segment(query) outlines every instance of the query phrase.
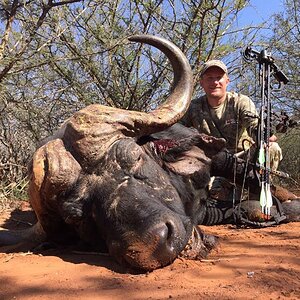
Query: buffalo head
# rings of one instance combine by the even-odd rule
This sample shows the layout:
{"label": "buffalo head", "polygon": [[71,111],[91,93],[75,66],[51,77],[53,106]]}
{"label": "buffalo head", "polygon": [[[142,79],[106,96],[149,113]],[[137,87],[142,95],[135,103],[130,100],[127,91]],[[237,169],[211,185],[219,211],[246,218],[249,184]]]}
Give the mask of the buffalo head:
{"label": "buffalo head", "polygon": [[[187,202],[191,203],[199,191],[204,191],[209,179],[210,161],[200,149],[193,146],[183,151],[179,161],[187,161],[186,168],[192,171],[178,172],[176,163],[170,162],[164,164],[153,156],[148,142],[141,142],[145,137],[168,128],[179,120],[187,110],[192,96],[193,81],[192,74],[188,61],[178,48],[165,39],[147,35],[137,35],[129,38],[130,41],[147,43],[161,50],[170,60],[174,73],[174,80],[172,92],[163,105],[149,113],[124,110],[95,104],[82,109],[65,122],[61,129],[34,153],[30,170],[30,200],[39,222],[49,239],[62,240],[68,237],[77,237],[93,245],[101,245],[105,244],[110,254],[120,261],[141,269],[150,270],[169,264],[184,250],[187,255],[187,244],[191,249],[194,257],[205,256],[210,248],[210,242],[205,240],[205,236],[194,226],[193,220],[187,211]],[[191,183],[193,176],[203,183],[190,190],[185,187]]]}

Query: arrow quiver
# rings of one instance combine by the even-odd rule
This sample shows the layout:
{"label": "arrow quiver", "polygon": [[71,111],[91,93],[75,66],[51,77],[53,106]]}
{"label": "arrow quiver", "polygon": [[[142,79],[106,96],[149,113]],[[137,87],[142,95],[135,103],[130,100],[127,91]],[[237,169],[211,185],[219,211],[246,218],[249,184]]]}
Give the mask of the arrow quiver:
{"label": "arrow quiver", "polygon": [[264,214],[267,220],[270,215],[270,210],[273,203],[270,187],[270,175],[271,171],[270,162],[270,147],[271,125],[272,106],[270,94],[272,86],[271,85],[271,76],[274,77],[278,84],[278,89],[280,89],[282,85],[289,81],[283,72],[279,70],[278,66],[274,62],[274,58],[264,50],[260,52],[255,51],[251,47],[247,47],[243,54],[246,61],[256,60],[259,68],[259,76],[260,94],[261,102],[259,124],[257,135],[257,145],[258,149],[256,157],[257,169],[261,191],[260,196],[260,203],[262,210],[262,214]]}

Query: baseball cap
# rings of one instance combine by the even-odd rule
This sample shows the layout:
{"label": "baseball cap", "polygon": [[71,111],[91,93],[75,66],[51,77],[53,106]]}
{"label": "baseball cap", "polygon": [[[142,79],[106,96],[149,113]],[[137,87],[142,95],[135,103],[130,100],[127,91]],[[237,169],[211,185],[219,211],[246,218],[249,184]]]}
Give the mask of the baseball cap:
{"label": "baseball cap", "polygon": [[204,64],[201,71],[200,76],[201,78],[207,70],[211,67],[218,67],[224,71],[224,73],[228,73],[226,65],[221,61],[219,60],[211,60],[204,63]]}

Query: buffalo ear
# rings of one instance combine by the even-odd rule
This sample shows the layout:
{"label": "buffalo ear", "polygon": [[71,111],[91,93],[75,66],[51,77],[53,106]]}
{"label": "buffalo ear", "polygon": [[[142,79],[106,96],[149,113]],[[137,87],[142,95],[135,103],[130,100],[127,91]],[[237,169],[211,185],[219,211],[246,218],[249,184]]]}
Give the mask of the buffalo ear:
{"label": "buffalo ear", "polygon": [[210,178],[210,172],[211,160],[206,156],[202,150],[195,146],[192,146],[191,149],[181,153],[176,160],[167,162],[165,160],[164,165],[172,172],[182,176],[187,179],[191,180],[195,188],[204,188],[208,185]]}
{"label": "buffalo ear", "polygon": [[201,157],[207,157],[211,158],[219,152],[224,150],[226,145],[226,140],[223,138],[218,138],[197,132],[193,132],[189,129],[190,136],[187,134],[186,138],[177,139],[173,137],[168,139],[162,139],[155,142],[159,144],[163,141],[162,145],[166,141],[170,141],[174,144],[166,150],[168,151],[163,151],[162,155],[164,159],[168,161],[177,156],[180,156],[182,152],[190,150],[193,146],[197,146],[202,153]]}
{"label": "buffalo ear", "polygon": [[193,146],[191,149],[181,153],[181,154],[177,156],[176,160],[167,162],[166,160],[164,163],[168,168],[170,170],[175,173],[180,175],[187,176],[195,173],[204,168],[206,168],[206,165],[210,165],[210,161],[205,155],[202,150],[197,147]]}
{"label": "buffalo ear", "polygon": [[224,149],[226,145],[226,140],[223,138],[218,138],[204,134],[199,134],[198,139],[199,140],[197,144],[197,146],[204,150],[205,155],[211,158],[218,153]]}

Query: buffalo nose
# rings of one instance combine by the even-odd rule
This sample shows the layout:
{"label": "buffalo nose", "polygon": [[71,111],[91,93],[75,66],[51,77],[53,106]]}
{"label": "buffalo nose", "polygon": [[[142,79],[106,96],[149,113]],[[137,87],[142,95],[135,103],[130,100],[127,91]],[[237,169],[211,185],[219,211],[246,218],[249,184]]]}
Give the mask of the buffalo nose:
{"label": "buffalo nose", "polygon": [[172,220],[168,220],[165,222],[159,223],[153,228],[151,234],[155,244],[156,244],[154,253],[153,254],[154,257],[162,262],[167,263],[173,260],[183,248],[187,234],[185,229],[181,224],[177,224]]}
{"label": "buffalo nose", "polygon": [[175,228],[173,222],[167,222],[165,223],[161,223],[156,226],[155,227],[152,232],[152,235],[157,238],[158,244],[162,244],[163,245],[172,239],[173,234],[174,236]]}
{"label": "buffalo nose", "polygon": [[158,220],[151,220],[153,224],[145,228],[141,228],[142,236],[133,236],[133,241],[125,243],[115,242],[117,243],[111,243],[109,252],[116,257],[120,257],[120,250],[127,244],[126,248],[123,249],[124,253],[122,256],[120,261],[124,260],[132,266],[141,269],[148,270],[152,270],[169,264],[179,255],[186,245],[191,235],[192,229],[193,228],[192,224],[188,218],[184,219],[176,217],[168,217]]}

